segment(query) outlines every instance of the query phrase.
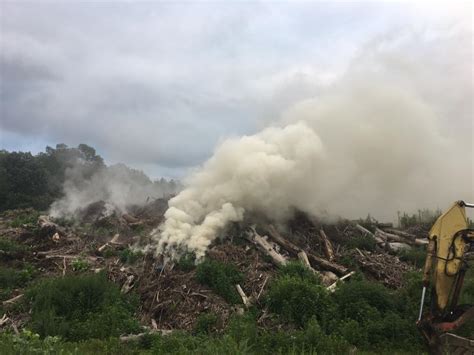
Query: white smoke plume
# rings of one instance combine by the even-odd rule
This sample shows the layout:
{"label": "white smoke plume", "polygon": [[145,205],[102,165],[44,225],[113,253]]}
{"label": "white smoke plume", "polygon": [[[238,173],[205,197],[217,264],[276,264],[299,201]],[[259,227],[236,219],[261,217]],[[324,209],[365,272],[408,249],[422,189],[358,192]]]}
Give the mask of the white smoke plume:
{"label": "white smoke plume", "polygon": [[50,209],[50,215],[53,217],[72,217],[76,215],[78,211],[97,201],[104,201],[109,213],[116,211],[123,213],[132,205],[143,205],[151,199],[167,197],[178,192],[180,187],[179,183],[168,181],[164,179],[153,182],[142,172],[137,170],[132,169],[122,164],[118,164],[96,170],[90,177],[84,177],[85,166],[79,162],[72,167],[66,170],[66,178],[63,189],[64,191],[64,196],[53,203]]}
{"label": "white smoke plume", "polygon": [[471,32],[457,31],[445,36],[428,33],[380,38],[366,47],[354,61],[345,74],[316,97],[304,100],[285,111],[279,124],[253,135],[225,140],[207,162],[186,181],[187,187],[170,201],[165,222],[153,235],[157,245],[157,253],[179,254],[183,250],[193,251],[201,258],[209,245],[229,222],[242,220],[246,213],[259,212],[276,221],[285,220],[294,207],[316,216],[325,213],[352,218],[363,217],[369,213],[380,219],[392,221],[397,211],[415,212],[417,208],[443,208],[458,199],[474,200],[472,128],[472,59]]}

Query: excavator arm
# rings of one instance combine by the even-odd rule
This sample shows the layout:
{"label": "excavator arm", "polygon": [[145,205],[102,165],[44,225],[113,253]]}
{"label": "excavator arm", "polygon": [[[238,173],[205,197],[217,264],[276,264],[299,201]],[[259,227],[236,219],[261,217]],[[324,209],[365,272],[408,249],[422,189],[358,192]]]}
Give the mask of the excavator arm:
{"label": "excavator arm", "polygon": [[[474,341],[447,333],[458,328],[469,320],[474,318],[474,306],[459,306],[458,303],[464,279],[468,266],[467,261],[474,253],[474,230],[468,228],[468,223],[465,207],[474,207],[474,204],[469,204],[459,200],[454,205],[439,217],[432,227],[429,234],[429,243],[427,249],[427,256],[423,272],[423,290],[419,316],[417,324],[433,352],[437,353],[442,343],[448,342],[450,338],[458,343],[464,342],[465,347],[469,353],[474,352]],[[431,305],[428,312],[423,313],[424,302],[426,291],[431,284]]]}

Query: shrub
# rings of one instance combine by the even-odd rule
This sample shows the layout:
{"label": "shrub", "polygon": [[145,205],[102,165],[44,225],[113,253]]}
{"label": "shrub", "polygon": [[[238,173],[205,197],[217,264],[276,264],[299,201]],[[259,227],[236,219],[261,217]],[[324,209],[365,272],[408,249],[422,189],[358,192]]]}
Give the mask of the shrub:
{"label": "shrub", "polygon": [[374,238],[370,236],[366,235],[361,235],[363,236],[358,236],[350,238],[347,242],[346,245],[348,248],[353,249],[357,248],[369,251],[375,251],[376,246],[376,242]]}
{"label": "shrub", "polygon": [[303,327],[311,317],[315,316],[319,323],[324,325],[329,321],[330,314],[334,307],[325,288],[314,282],[294,276],[281,276],[271,283],[267,294],[266,303],[271,311],[280,315],[286,320],[295,323],[298,327]]}
{"label": "shrub", "polygon": [[356,308],[352,307],[353,304],[365,308],[361,305],[365,304],[379,312],[383,313],[395,308],[394,297],[387,288],[380,284],[373,282],[362,280],[357,280],[341,284],[336,290],[333,297],[338,305],[339,314],[340,314],[349,319],[360,320],[359,313]]}
{"label": "shrub", "polygon": [[87,271],[89,267],[89,264],[87,260],[80,258],[76,259],[74,259],[71,263],[71,265],[74,271],[79,272]]}
{"label": "shrub", "polygon": [[216,314],[212,313],[206,313],[208,314],[203,314],[198,317],[196,323],[195,328],[195,332],[199,334],[209,334],[217,328],[218,318]]}
{"label": "shrub", "polygon": [[188,272],[194,269],[196,266],[195,264],[196,258],[194,253],[186,253],[186,254],[180,257],[176,264],[176,268],[184,272]]}
{"label": "shrub", "polygon": [[118,287],[107,279],[103,273],[98,274],[71,276],[60,278],[45,280],[30,289],[27,294],[32,303],[32,319],[31,323],[32,329],[43,337],[48,336],[58,336],[70,340],[79,340],[91,338],[103,338],[133,332],[139,330],[138,322],[132,317],[138,300],[122,295]]}
{"label": "shrub", "polygon": [[320,284],[320,278],[316,275],[309,269],[299,261],[290,261],[286,265],[279,267],[278,273],[280,276],[284,276],[297,277],[315,284]]}
{"label": "shrub", "polygon": [[[363,280],[354,280],[340,285],[333,295],[337,306],[337,311],[333,315],[339,320],[331,324],[333,330],[355,345],[371,349],[391,348],[395,349],[412,350],[421,348],[421,338],[418,333],[415,325],[416,309],[413,300],[415,296],[411,283],[407,283],[407,287],[401,291],[391,291],[380,284]],[[417,287],[417,302],[419,302],[419,293],[422,289]],[[413,285],[419,281],[417,279]]]}
{"label": "shrub", "polygon": [[140,251],[134,251],[129,248],[125,249],[119,253],[119,258],[122,263],[131,264],[133,264],[137,262],[137,260],[143,256],[143,253]]}
{"label": "shrub", "polygon": [[420,268],[424,265],[426,257],[426,250],[423,248],[416,247],[418,248],[405,249],[401,250],[398,254],[400,260],[414,265],[416,267]]}
{"label": "shrub", "polygon": [[205,260],[196,267],[196,279],[202,284],[209,286],[212,290],[225,299],[228,303],[235,304],[241,302],[240,297],[235,289],[235,285],[243,281],[243,276],[234,265],[228,264],[213,260]]}
{"label": "shrub", "polygon": [[0,267],[0,289],[9,289],[23,286],[32,279],[34,270],[33,271],[32,267],[27,265],[24,270],[16,270],[16,269]]}

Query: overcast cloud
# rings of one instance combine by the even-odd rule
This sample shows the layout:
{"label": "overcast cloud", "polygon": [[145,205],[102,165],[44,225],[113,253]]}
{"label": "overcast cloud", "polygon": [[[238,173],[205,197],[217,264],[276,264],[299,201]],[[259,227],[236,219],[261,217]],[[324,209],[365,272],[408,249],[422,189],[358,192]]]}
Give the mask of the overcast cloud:
{"label": "overcast cloud", "polygon": [[[378,51],[387,37],[392,46],[400,36],[404,52],[410,52],[412,61],[432,60],[426,66],[435,65],[439,59],[428,55],[443,53],[438,43],[445,43],[455,33],[455,54],[462,48],[461,58],[472,57],[471,7],[467,3],[448,7],[398,3],[299,3],[243,2],[121,3],[1,2],[0,57],[0,149],[38,151],[62,141],[72,146],[82,142],[92,145],[110,162],[120,161],[144,170],[152,176],[180,177],[190,168],[200,164],[210,156],[215,145],[227,137],[253,133],[281,117],[282,113],[299,102],[317,97],[344,74],[348,67],[355,68],[362,55],[364,64],[374,49]],[[463,92],[470,88],[471,98],[459,105],[470,106],[454,128],[446,125],[451,134],[462,132],[464,139],[472,139],[472,67],[468,78],[461,72]],[[442,90],[422,87],[422,91],[436,101]],[[391,81],[398,76],[396,72],[390,73],[390,60],[397,60],[396,56],[383,59]],[[443,97],[448,100],[457,87],[443,88]],[[423,44],[419,47],[416,40],[406,41],[405,36],[421,36]],[[423,73],[414,73],[416,83],[423,83]],[[396,62],[397,71],[410,66]],[[456,55],[449,65],[456,67]]]}

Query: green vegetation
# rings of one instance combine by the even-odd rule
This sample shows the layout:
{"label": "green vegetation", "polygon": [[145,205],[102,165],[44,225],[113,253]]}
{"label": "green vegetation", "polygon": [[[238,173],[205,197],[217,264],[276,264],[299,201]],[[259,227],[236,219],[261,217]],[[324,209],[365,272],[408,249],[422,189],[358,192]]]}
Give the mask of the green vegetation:
{"label": "green vegetation", "polygon": [[133,251],[131,248],[127,248],[119,252],[119,258],[122,263],[128,264],[132,264],[136,263],[139,258],[143,257],[143,253],[140,251]]}
{"label": "green vegetation", "polygon": [[350,344],[366,350],[400,349],[405,351],[417,349],[421,351],[422,347],[421,339],[416,328],[414,319],[419,299],[419,292],[421,288],[421,279],[418,274],[409,276],[406,287],[398,291],[392,291],[377,283],[367,281],[359,277],[340,285],[334,294],[330,293],[316,281],[297,275],[282,274],[271,283],[267,295],[267,305],[269,310],[281,317],[283,321],[292,323],[299,329],[307,331],[310,326],[314,333],[319,326],[322,335],[330,334],[339,336],[339,344]]}
{"label": "green vegetation", "polygon": [[76,259],[71,262],[71,265],[74,271],[79,272],[83,272],[88,270],[89,268],[89,264],[87,260],[81,258],[77,258],[79,259]]}
{"label": "green vegetation", "polygon": [[442,214],[442,211],[438,209],[436,211],[432,211],[428,209],[424,209],[420,210],[419,209],[417,214],[408,215],[405,211],[403,214],[398,213],[399,225],[403,228],[407,228],[412,226],[423,225],[427,227],[431,227],[439,216]]}
{"label": "green vegetation", "polygon": [[32,209],[27,209],[25,210],[20,210],[20,213],[11,221],[10,226],[14,228],[22,227],[25,226],[31,228],[35,228],[36,226],[37,221],[40,214],[39,212]]}
{"label": "green vegetation", "polygon": [[192,270],[196,267],[196,258],[194,253],[186,253],[185,255],[181,256],[181,258],[177,261],[176,266],[177,269],[182,271],[184,272],[188,272]]}
{"label": "green vegetation", "polygon": [[0,260],[9,260],[21,258],[22,255],[28,251],[28,248],[22,244],[10,239],[0,237]]}
{"label": "green vegetation", "polygon": [[197,319],[195,327],[195,332],[198,334],[209,334],[214,331],[216,330],[218,322],[218,317],[216,314],[212,313],[207,313],[199,316]]}
{"label": "green vegetation", "polygon": [[424,248],[420,247],[415,247],[409,250],[401,250],[398,255],[399,255],[400,260],[411,264],[418,268],[422,268],[425,262],[426,256],[426,251]]}
{"label": "green vegetation", "polygon": [[46,210],[53,201],[62,195],[62,186],[65,179],[66,169],[71,168],[80,161],[83,168],[81,172],[84,178],[88,178],[95,172],[105,167],[102,158],[96,154],[95,149],[82,143],[76,148],[70,148],[64,144],[58,144],[56,148],[46,147],[46,152],[34,156],[30,153],[0,151],[0,211],[21,208],[32,207],[38,210]]}
{"label": "green vegetation", "polygon": [[235,285],[243,281],[243,275],[238,271],[236,267],[230,264],[226,264],[218,261],[205,259],[206,260],[199,264],[196,269],[196,279],[202,284],[206,285],[231,304],[241,303],[241,300],[235,288]]}
{"label": "green vegetation", "polygon": [[320,280],[318,276],[316,275],[309,269],[299,261],[290,261],[285,265],[280,267],[278,271],[278,275],[281,276],[297,277],[311,282],[319,285]]}
{"label": "green vegetation", "polygon": [[376,246],[376,242],[374,238],[372,236],[364,235],[360,235],[362,236],[357,236],[353,237],[346,242],[346,247],[353,249],[357,248],[369,251],[375,251]]}
{"label": "green vegetation", "polygon": [[32,287],[27,294],[32,304],[31,329],[42,337],[51,336],[59,336],[64,339],[74,341],[95,338],[101,339],[122,334],[135,332],[139,330],[138,322],[133,316],[136,306],[137,300],[122,295],[118,287],[107,279],[103,273],[96,274],[72,276],[45,280]]}

